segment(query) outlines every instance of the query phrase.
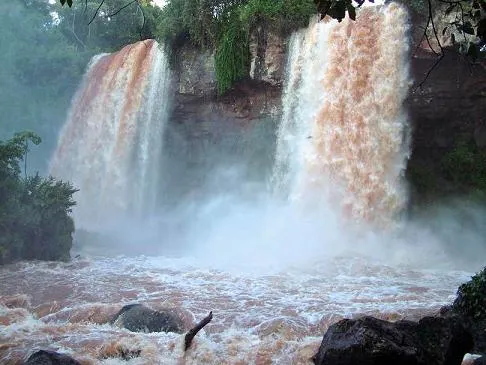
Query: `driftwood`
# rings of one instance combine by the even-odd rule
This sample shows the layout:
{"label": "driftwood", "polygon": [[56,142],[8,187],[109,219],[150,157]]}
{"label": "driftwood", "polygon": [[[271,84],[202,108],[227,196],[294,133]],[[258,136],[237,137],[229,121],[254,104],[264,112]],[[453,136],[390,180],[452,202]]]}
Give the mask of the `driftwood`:
{"label": "driftwood", "polygon": [[195,337],[198,332],[212,320],[213,317],[212,310],[207,317],[206,317],[202,320],[194,327],[190,330],[189,330],[185,336],[185,344],[184,351],[185,351],[190,347],[194,337]]}

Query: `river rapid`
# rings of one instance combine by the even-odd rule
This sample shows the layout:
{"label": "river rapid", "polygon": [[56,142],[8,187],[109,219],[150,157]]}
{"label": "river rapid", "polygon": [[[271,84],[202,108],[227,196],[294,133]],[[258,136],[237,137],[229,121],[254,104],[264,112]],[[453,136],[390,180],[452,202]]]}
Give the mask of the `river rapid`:
{"label": "river rapid", "polygon": [[[70,354],[84,364],[310,364],[310,359],[318,348],[323,334],[329,325],[343,318],[372,315],[389,320],[414,319],[436,312],[443,305],[452,302],[458,285],[469,278],[470,273],[456,270],[417,268],[406,264],[390,265],[370,257],[341,255],[312,263],[306,269],[288,267],[284,270],[273,269],[245,271],[238,269],[225,269],[193,259],[138,256],[131,257],[76,259],[69,263],[21,263],[1,267],[0,273],[0,364],[21,364],[35,349],[52,349]],[[169,308],[179,313],[188,329],[211,311],[215,314],[213,321],[197,335],[191,348],[183,354],[183,335],[168,333],[134,333],[111,326],[108,322],[122,306],[130,303],[143,303],[154,308]],[[140,351],[140,355],[127,361],[116,358],[123,351]]]}

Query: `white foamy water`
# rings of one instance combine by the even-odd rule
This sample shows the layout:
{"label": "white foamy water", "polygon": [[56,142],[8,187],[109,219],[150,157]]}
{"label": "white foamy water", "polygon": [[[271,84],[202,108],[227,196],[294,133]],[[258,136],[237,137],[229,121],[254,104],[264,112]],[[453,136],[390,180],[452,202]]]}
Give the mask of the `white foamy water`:
{"label": "white foamy water", "polygon": [[[103,359],[121,348],[141,351],[140,357],[130,360],[129,364],[311,364],[310,359],[317,349],[323,334],[329,325],[344,317],[354,317],[365,314],[392,320],[403,318],[415,319],[437,311],[441,306],[452,301],[458,284],[468,279],[469,273],[460,271],[415,269],[401,265],[394,267],[359,256],[330,258],[305,269],[289,268],[264,274],[256,273],[230,272],[203,265],[196,259],[175,259],[142,256],[134,258],[119,257],[75,261],[71,263],[23,263],[0,268],[0,364],[17,364],[36,348],[48,348],[69,353],[88,364],[102,363],[111,364],[126,363],[118,359]],[[107,322],[122,305],[135,302],[148,304],[154,308],[172,308],[182,315],[188,329],[212,310],[215,318],[196,338],[190,350],[183,356],[182,346],[183,336],[176,334],[137,334],[110,326]]]}
{"label": "white foamy water", "polygon": [[78,228],[95,229],[106,228],[110,221],[117,222],[124,218],[141,218],[154,211],[157,204],[164,127],[167,121],[170,103],[169,92],[170,73],[168,69],[167,58],[154,40],[147,40],[126,47],[114,54],[96,56],[92,61],[81,86],[73,100],[69,116],[60,136],[58,145],[50,165],[50,172],[53,176],[72,182],[80,191],[74,196],[78,203],[74,210],[74,218]]}
{"label": "white foamy water", "polygon": [[402,105],[407,95],[409,85],[407,33],[408,29],[408,19],[406,10],[395,3],[388,6],[362,9],[358,14],[356,22],[346,18],[340,23],[328,20],[314,23],[307,29],[293,35],[290,42],[286,84],[283,101],[283,116],[278,135],[274,179],[276,190],[309,207],[331,206],[349,218],[379,226],[388,225],[403,212],[407,202],[407,196],[403,176],[409,152],[407,136],[408,132],[408,122]]}

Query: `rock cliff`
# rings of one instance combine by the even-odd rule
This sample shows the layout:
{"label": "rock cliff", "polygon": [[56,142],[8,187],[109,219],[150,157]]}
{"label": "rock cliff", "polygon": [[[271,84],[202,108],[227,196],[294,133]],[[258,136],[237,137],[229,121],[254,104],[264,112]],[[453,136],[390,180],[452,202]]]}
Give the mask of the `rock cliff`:
{"label": "rock cliff", "polygon": [[[414,84],[411,88],[407,102],[412,129],[412,149],[407,171],[413,199],[418,201],[440,186],[440,194],[467,193],[468,185],[459,188],[450,181],[450,173],[444,170],[444,160],[460,141],[465,141],[484,151],[486,147],[486,64],[472,64],[450,49],[440,63],[435,67],[421,87],[417,87],[437,60],[432,52],[420,47],[418,52],[411,52],[411,67]],[[243,129],[254,132],[256,128],[263,128],[268,141],[272,140],[278,120],[285,67],[287,40],[259,25],[253,31],[250,38],[251,68],[248,77],[222,97],[217,96],[213,54],[185,46],[181,49],[176,69],[175,105],[169,135],[177,135],[196,151],[201,151],[202,145],[210,145],[226,133]],[[201,155],[193,151],[190,165],[202,167],[207,161],[201,161]],[[274,142],[267,142],[265,154],[270,154]]]}

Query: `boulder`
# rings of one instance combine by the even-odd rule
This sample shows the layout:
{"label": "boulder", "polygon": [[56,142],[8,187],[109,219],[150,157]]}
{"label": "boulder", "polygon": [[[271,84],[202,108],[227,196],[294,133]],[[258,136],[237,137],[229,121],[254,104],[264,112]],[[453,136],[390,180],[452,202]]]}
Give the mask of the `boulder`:
{"label": "boulder", "polygon": [[464,356],[473,345],[471,336],[458,321],[439,317],[425,317],[418,322],[406,321],[401,321],[393,323],[370,317],[365,317],[354,320],[345,319],[331,326],[325,334],[318,352],[313,359],[315,365],[352,365],[356,364],[365,365],[460,365]]}
{"label": "boulder", "polygon": [[31,355],[26,362],[25,365],[81,365],[81,363],[75,360],[67,355],[47,350],[39,350]]}
{"label": "boulder", "polygon": [[184,330],[182,320],[175,314],[169,311],[157,311],[140,304],[131,304],[123,307],[113,318],[111,322],[112,324],[121,328],[125,328],[134,332],[169,332],[182,333]]}

